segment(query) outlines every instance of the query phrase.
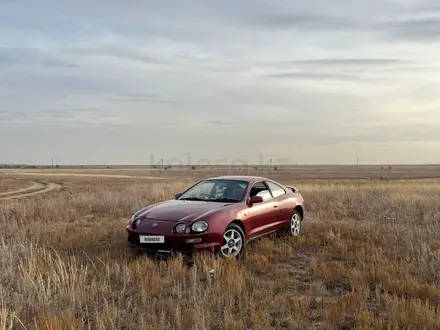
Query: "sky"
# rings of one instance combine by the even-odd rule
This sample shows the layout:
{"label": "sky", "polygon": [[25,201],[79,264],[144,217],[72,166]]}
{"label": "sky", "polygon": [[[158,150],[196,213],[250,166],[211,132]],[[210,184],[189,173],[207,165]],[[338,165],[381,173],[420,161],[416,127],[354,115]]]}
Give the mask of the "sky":
{"label": "sky", "polygon": [[440,163],[440,3],[433,1],[372,0],[366,1],[336,0],[329,1],[195,0],[188,1],[112,0],[77,1],[55,0],[0,0],[0,163],[50,164],[53,157],[56,164],[150,164],[159,162],[162,157],[175,163],[211,164],[272,162],[286,164],[355,164],[358,157],[360,164]]}

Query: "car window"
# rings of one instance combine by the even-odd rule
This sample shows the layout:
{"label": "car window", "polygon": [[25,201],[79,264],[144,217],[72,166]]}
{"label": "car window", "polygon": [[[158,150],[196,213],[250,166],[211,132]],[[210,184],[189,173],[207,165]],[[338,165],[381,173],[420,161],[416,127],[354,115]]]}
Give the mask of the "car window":
{"label": "car window", "polygon": [[286,193],[285,190],[278,185],[272,182],[268,181],[266,182],[274,198],[278,197]]}
{"label": "car window", "polygon": [[228,183],[226,182],[216,182],[213,188],[212,192],[212,196],[213,196],[216,198],[223,198],[223,197],[225,194],[225,192],[228,187]]}
{"label": "car window", "polygon": [[272,197],[271,192],[270,194],[269,190],[263,190],[259,192],[256,196],[260,196],[264,199],[262,200],[265,201],[271,199]]}
{"label": "car window", "polygon": [[250,191],[250,197],[256,196],[260,196],[262,197],[264,201],[268,200],[272,198],[271,192],[268,189],[264,182],[256,182],[252,187]]}
{"label": "car window", "polygon": [[185,194],[185,197],[189,198],[194,197],[198,197],[204,195],[211,195],[211,192],[215,184],[215,182],[203,181],[205,182],[202,182],[197,185],[192,189]]}
{"label": "car window", "polygon": [[181,200],[188,199],[197,199],[209,201],[222,200],[226,200],[236,202],[242,201],[248,185],[246,181],[230,180],[218,179],[216,180],[206,180],[200,182],[178,198]]}

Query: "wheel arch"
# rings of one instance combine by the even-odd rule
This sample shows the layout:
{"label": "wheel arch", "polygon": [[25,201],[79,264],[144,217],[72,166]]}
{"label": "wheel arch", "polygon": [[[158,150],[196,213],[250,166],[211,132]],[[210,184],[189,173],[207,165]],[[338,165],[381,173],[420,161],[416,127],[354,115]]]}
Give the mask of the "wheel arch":
{"label": "wheel arch", "polygon": [[301,217],[301,222],[304,218],[304,209],[302,205],[296,205],[294,209],[294,210],[298,211]]}
{"label": "wheel arch", "polygon": [[228,224],[228,225],[233,224],[235,224],[239,226],[242,230],[245,236],[245,238],[247,238],[247,234],[246,229],[243,223],[240,219],[235,219]]}

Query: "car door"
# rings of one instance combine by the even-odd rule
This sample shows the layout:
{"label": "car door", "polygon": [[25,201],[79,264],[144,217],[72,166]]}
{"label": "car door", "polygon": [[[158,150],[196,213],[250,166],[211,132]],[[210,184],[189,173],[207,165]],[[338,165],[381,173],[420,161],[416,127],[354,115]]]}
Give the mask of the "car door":
{"label": "car door", "polygon": [[270,233],[273,229],[274,224],[277,218],[277,202],[272,197],[270,191],[264,181],[260,181],[253,184],[251,188],[249,189],[248,198],[257,195],[263,197],[263,202],[249,205],[246,211],[244,219],[246,228],[247,228],[249,237],[254,238]]}
{"label": "car door", "polygon": [[277,206],[276,208],[277,210],[276,219],[274,222],[274,227],[278,228],[283,227],[289,225],[290,221],[290,217],[292,212],[291,208],[289,206],[289,201],[285,199],[286,191],[279,185],[273,181],[267,180],[265,182],[269,189],[273,198],[274,202]]}

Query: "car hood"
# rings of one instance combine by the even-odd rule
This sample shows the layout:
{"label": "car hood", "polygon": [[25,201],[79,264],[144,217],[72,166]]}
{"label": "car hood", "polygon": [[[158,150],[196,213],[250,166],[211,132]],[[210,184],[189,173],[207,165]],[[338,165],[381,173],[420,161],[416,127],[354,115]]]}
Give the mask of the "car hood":
{"label": "car hood", "polygon": [[191,201],[171,200],[165,202],[153,205],[140,210],[136,215],[142,218],[175,222],[181,221],[186,222],[191,222],[200,218],[201,219],[219,210],[231,205],[231,203],[205,202],[203,201]]}

